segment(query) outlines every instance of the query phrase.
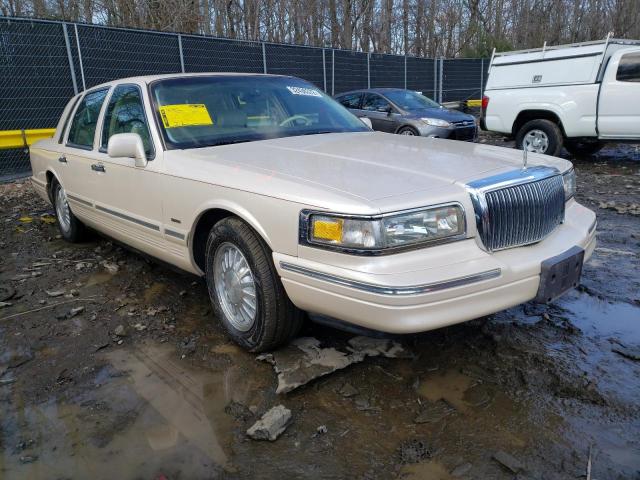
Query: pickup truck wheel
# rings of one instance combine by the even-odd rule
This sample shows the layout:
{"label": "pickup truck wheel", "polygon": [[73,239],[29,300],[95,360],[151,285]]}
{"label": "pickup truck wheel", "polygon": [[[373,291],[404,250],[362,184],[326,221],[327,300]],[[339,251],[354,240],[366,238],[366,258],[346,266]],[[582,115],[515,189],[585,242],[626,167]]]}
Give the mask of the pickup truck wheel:
{"label": "pickup truck wheel", "polygon": [[215,224],[208,237],[206,248],[206,280],[210,299],[216,314],[233,340],[245,349],[254,352],[260,352],[273,349],[286,343],[298,333],[303,321],[303,313],[293,305],[288,298],[273,264],[269,247],[247,224],[238,218],[228,217]]}
{"label": "pickup truck wheel", "polygon": [[516,147],[522,150],[526,149],[532,152],[545,154],[554,156],[558,156],[562,148],[563,140],[562,133],[558,125],[549,120],[543,119],[536,119],[525,123],[518,131],[516,137]]}
{"label": "pickup truck wheel", "polygon": [[564,146],[568,152],[575,156],[587,156],[595,154],[599,151],[604,147],[604,143],[596,141],[591,142],[570,141],[566,141]]}
{"label": "pickup truck wheel", "polygon": [[72,243],[76,243],[82,241],[86,235],[86,228],[82,222],[74,215],[69,205],[65,191],[58,181],[54,181],[52,188],[52,195],[56,217],[60,232],[64,239]]}

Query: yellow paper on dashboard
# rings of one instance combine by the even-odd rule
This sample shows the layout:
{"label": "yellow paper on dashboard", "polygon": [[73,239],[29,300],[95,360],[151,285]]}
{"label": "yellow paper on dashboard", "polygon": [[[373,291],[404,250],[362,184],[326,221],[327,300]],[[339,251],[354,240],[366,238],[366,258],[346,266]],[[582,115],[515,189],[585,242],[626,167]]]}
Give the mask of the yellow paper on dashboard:
{"label": "yellow paper on dashboard", "polygon": [[163,124],[165,128],[171,128],[193,126],[199,126],[214,125],[205,104],[176,104],[174,105],[168,105],[160,106],[160,112]]}

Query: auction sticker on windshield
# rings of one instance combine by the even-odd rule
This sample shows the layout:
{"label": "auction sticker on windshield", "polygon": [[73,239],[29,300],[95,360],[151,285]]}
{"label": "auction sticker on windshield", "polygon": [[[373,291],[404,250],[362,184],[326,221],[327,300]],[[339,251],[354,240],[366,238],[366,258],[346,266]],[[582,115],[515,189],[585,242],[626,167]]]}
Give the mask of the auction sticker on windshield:
{"label": "auction sticker on windshield", "polygon": [[293,86],[288,86],[286,87],[292,94],[296,95],[311,96],[320,97],[322,96],[320,92],[314,89],[310,88],[299,87]]}
{"label": "auction sticker on windshield", "polygon": [[163,124],[165,128],[171,128],[191,126],[199,126],[214,125],[205,104],[176,104],[170,105],[160,106],[160,112]]}

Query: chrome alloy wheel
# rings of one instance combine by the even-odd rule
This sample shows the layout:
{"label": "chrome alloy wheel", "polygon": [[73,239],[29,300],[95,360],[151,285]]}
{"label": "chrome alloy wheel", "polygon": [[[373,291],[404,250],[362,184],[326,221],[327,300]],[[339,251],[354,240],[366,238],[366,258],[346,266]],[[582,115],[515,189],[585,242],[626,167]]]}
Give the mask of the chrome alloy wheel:
{"label": "chrome alloy wheel", "polygon": [[522,145],[523,149],[531,152],[540,153],[544,153],[548,150],[549,144],[549,139],[547,135],[543,130],[535,129],[528,132],[524,137],[522,141]]}
{"label": "chrome alloy wheel", "polygon": [[61,229],[65,232],[69,232],[71,227],[71,213],[70,208],[68,204],[67,198],[63,188],[60,185],[56,193],[55,203],[56,215]]}
{"label": "chrome alloy wheel", "polygon": [[399,134],[404,135],[415,136],[415,134],[411,129],[407,129],[405,130],[404,130]]}
{"label": "chrome alloy wheel", "polygon": [[251,329],[256,319],[256,286],[253,274],[243,253],[232,243],[224,242],[217,248],[214,258],[214,282],[218,300],[227,319],[234,328],[240,331],[245,332]]}

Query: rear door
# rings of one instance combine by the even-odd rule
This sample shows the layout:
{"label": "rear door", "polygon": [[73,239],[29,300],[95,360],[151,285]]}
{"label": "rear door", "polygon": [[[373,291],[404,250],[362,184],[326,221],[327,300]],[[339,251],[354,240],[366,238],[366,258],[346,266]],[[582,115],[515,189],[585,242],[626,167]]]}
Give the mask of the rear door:
{"label": "rear door", "polygon": [[362,115],[370,119],[374,130],[394,133],[399,125],[396,120],[397,115],[394,112],[394,107],[384,98],[381,95],[373,93],[365,93],[362,103]]}
{"label": "rear door", "polygon": [[599,100],[597,121],[599,137],[605,139],[609,138],[616,139],[640,139],[640,49],[626,49],[617,52],[611,57],[602,81],[601,90]]}
{"label": "rear door", "polygon": [[359,117],[363,117],[363,113],[360,110],[362,96],[362,92],[357,92],[353,93],[348,93],[343,95],[336,98],[337,101],[354,114]]}

